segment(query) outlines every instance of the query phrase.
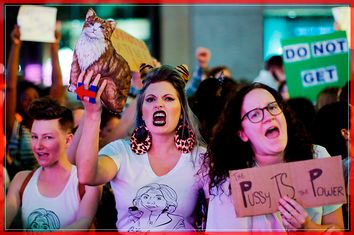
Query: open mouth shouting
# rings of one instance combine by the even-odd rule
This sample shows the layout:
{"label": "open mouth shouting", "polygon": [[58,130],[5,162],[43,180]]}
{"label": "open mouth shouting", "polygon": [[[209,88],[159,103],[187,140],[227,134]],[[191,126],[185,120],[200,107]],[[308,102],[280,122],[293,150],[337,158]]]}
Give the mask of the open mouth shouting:
{"label": "open mouth shouting", "polygon": [[164,126],[166,123],[166,113],[163,111],[156,111],[153,115],[153,125],[156,126]]}
{"label": "open mouth shouting", "polygon": [[278,127],[274,126],[271,127],[266,130],[265,136],[268,138],[272,139],[276,138],[280,135],[280,131]]}
{"label": "open mouth shouting", "polygon": [[41,152],[37,152],[37,156],[40,158],[47,157],[48,155],[48,153]]}

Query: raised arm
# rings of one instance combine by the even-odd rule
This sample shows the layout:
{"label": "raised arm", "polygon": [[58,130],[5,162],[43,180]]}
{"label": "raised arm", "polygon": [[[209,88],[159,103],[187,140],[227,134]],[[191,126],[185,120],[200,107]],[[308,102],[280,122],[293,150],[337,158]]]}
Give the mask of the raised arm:
{"label": "raised arm", "polygon": [[18,78],[19,58],[21,46],[22,43],[20,39],[20,30],[19,26],[15,25],[13,30],[11,33],[11,42],[12,42],[7,63],[6,84],[6,100],[5,98],[6,106],[6,136],[8,140],[12,133],[13,123],[14,125],[15,118],[17,99],[17,88]]}
{"label": "raised arm", "polygon": [[79,210],[77,214],[75,222],[74,222],[63,229],[89,229],[92,223],[97,210],[98,204],[99,204],[102,191],[102,186],[85,186],[85,193],[82,198],[80,203]]}
{"label": "raised arm", "polygon": [[111,139],[111,141],[113,141],[120,138],[124,138],[128,136],[129,135],[129,131],[134,127],[135,123],[136,110],[137,102],[136,98],[134,98],[126,109],[122,115],[120,122],[113,132],[112,133],[110,137]]}
{"label": "raised arm", "polygon": [[67,150],[67,154],[69,162],[74,165],[76,165],[76,158],[75,158],[77,150],[78,145],[82,134],[83,124],[83,119],[81,119],[78,125],[78,127],[74,134],[74,136],[72,142]]}
{"label": "raised arm", "polygon": [[[112,159],[106,156],[100,157],[98,159],[99,137],[100,126],[102,107],[100,97],[106,85],[106,80],[101,85],[96,96],[96,103],[94,104],[88,102],[88,97],[84,97],[83,102],[85,109],[85,113],[83,119],[82,134],[77,148],[76,157],[76,163],[78,170],[78,175],[80,183],[88,185],[100,185],[109,182],[115,175],[117,173],[118,167]],[[92,84],[89,83],[94,72],[89,72],[84,79],[84,86],[86,90],[90,85],[97,85],[101,75],[96,76]],[[79,76],[78,82],[82,82],[84,75],[84,71]]]}
{"label": "raised arm", "polygon": [[[124,138],[128,136],[129,135],[129,131],[134,128],[135,124],[136,110],[137,102],[137,98],[133,98],[130,103],[129,105],[124,111],[121,117],[120,123],[118,125],[115,129],[115,130],[111,132],[110,136],[108,138],[112,141],[120,138]],[[133,72],[132,75],[132,80],[131,84],[136,90],[140,90],[143,86],[141,78],[139,72]]]}
{"label": "raised arm", "polygon": [[198,67],[196,71],[192,74],[192,77],[186,86],[186,93],[188,97],[193,96],[202,80],[203,80],[204,73],[207,69],[209,64],[209,61],[211,57],[211,53],[209,49],[201,47],[198,47],[195,53],[195,57],[198,63]]}
{"label": "raised arm", "polygon": [[63,86],[62,75],[59,62],[59,45],[61,37],[60,30],[58,26],[55,31],[55,42],[51,44],[50,48],[51,50],[51,54],[52,74],[52,85],[50,89],[50,97],[57,101],[61,104],[64,104],[65,96],[65,94]]}

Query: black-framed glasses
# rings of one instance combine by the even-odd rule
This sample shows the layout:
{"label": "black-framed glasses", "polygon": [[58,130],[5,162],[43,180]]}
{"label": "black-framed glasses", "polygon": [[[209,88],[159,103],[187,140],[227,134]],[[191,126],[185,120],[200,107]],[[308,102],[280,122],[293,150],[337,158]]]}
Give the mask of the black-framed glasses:
{"label": "black-framed glasses", "polygon": [[252,123],[257,123],[261,122],[264,118],[264,110],[266,109],[272,116],[276,116],[283,112],[282,111],[282,110],[278,103],[275,101],[268,104],[268,105],[262,108],[257,108],[253,109],[248,112],[241,118],[241,122],[243,121],[246,116]]}

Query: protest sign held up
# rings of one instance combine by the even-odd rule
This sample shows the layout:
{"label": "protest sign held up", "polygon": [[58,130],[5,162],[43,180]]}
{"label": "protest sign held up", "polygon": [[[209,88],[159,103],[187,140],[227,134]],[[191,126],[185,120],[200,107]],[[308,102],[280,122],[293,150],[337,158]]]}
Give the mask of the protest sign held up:
{"label": "protest sign held up", "polygon": [[342,165],[340,156],[336,157],[309,160],[290,163],[285,163],[269,166],[230,171],[230,178],[233,203],[238,217],[272,213],[278,211],[278,201],[280,197],[287,196],[294,199],[301,204],[304,208],[308,208],[326,205],[345,203],[346,199]]}
{"label": "protest sign held up", "polygon": [[21,29],[21,40],[24,41],[46,42],[53,43],[55,40],[55,33],[54,35],[56,24],[57,8],[52,7],[34,6],[28,5],[24,5],[20,7],[19,12],[17,18],[17,22]]}
{"label": "protest sign held up", "polygon": [[348,64],[349,48],[345,31],[337,31],[335,33],[324,35],[287,39],[282,41],[283,51],[284,67],[286,75],[286,80],[289,92],[290,98],[305,97],[314,102],[315,102],[318,94],[321,91],[325,88],[331,86],[342,87],[349,78],[349,62]]}
{"label": "protest sign held up", "polygon": [[152,58],[148,49],[144,41],[138,39],[134,37],[122,30],[118,28],[116,28],[112,35],[111,40],[112,43],[117,52],[124,57],[124,58],[128,63],[131,71],[138,72],[139,68],[142,63],[146,63],[152,65]]}

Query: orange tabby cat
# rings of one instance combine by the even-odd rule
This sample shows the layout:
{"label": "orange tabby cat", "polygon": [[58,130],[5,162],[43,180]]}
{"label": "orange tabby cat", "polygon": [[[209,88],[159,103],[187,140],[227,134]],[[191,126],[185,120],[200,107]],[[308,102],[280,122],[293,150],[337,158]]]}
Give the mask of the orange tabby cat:
{"label": "orange tabby cat", "polygon": [[93,9],[89,9],[87,13],[82,32],[75,48],[72,65],[71,64],[70,83],[69,90],[74,91],[77,87],[77,82],[79,74],[84,70],[89,71],[93,70],[94,74],[93,79],[98,72],[101,76],[98,86],[102,85],[103,80],[107,80],[107,85],[101,97],[102,102],[112,113],[120,113],[124,107],[129,91],[131,79],[131,73],[128,64],[123,57],[118,54],[114,48],[110,40],[112,34],[115,29],[116,25],[115,21],[109,20],[104,20],[96,16],[96,14]]}

